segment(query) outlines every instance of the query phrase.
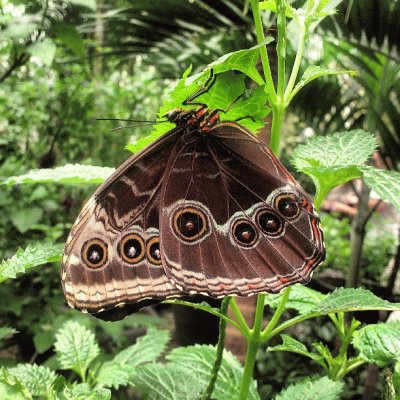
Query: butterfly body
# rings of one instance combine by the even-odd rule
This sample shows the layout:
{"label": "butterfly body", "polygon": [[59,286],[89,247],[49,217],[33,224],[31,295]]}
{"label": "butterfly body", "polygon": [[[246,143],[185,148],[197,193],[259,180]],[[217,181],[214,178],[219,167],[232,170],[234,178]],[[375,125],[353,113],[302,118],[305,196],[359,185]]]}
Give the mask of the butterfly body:
{"label": "butterfly body", "polygon": [[62,282],[67,301],[73,307],[93,313],[106,311],[117,306],[128,306],[128,311],[135,311],[145,305],[168,298],[198,293],[214,297],[233,295],[247,296],[259,292],[278,292],[284,287],[296,282],[307,283],[314,269],[324,258],[325,251],[318,217],[309,197],[275,157],[270,149],[245,128],[235,122],[220,122],[218,110],[210,110],[203,106],[195,110],[174,109],[165,116],[177,126],[138,154],[126,161],[95,193],[78,217],[67,240],[62,269]]}

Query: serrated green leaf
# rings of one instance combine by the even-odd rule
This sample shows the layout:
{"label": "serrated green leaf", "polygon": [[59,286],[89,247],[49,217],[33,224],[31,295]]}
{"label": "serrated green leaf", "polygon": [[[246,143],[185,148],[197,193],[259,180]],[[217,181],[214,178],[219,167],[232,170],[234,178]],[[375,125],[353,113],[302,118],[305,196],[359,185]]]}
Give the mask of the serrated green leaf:
{"label": "serrated green leaf", "polygon": [[96,378],[98,384],[107,387],[113,387],[117,389],[119,386],[128,384],[137,367],[146,363],[153,362],[163,353],[169,340],[169,332],[165,330],[158,330],[151,327],[146,335],[142,336],[135,344],[123,350],[114,357],[111,361],[103,363]]}
{"label": "serrated green leaf", "polygon": [[56,37],[68,48],[75,54],[79,57],[84,58],[86,52],[83,39],[81,35],[75,26],[63,23],[59,23],[53,26],[53,30]]}
{"label": "serrated green leaf", "polygon": [[66,184],[99,184],[103,182],[114,172],[113,168],[84,165],[74,164],[66,164],[65,166],[57,167],[53,169],[42,169],[32,170],[25,174],[18,176],[11,177],[2,182],[1,184],[11,185],[20,184],[30,184],[42,182],[50,182]]}
{"label": "serrated green leaf", "polygon": [[93,11],[96,11],[97,7],[96,0],[69,0],[71,4],[82,6],[89,8]]}
{"label": "serrated green leaf", "polygon": [[316,400],[314,399],[323,400],[339,400],[344,387],[344,383],[339,381],[333,381],[326,377],[315,379],[314,380],[307,378],[297,383],[290,386],[275,397],[275,400]]}
{"label": "serrated green leaf", "polygon": [[[288,300],[285,304],[285,309],[295,309],[301,314],[307,313],[323,300],[327,296],[317,291],[302,285],[296,284],[291,287],[291,289]],[[280,303],[283,293],[278,294],[268,294],[266,297],[265,304],[273,308],[277,308]]]}
{"label": "serrated green leaf", "polygon": [[312,359],[320,364],[323,364],[323,357],[317,354],[310,352],[304,344],[293,338],[285,334],[282,334],[281,337],[283,344],[267,348],[267,351],[271,352],[278,351],[285,351],[299,354],[308,357]]}
{"label": "serrated green leaf", "polygon": [[29,245],[26,249],[19,249],[16,254],[9,259],[3,260],[0,264],[0,282],[10,278],[15,278],[18,274],[26,272],[28,269],[51,262],[57,262],[61,260],[63,249],[63,244],[42,243],[38,243]]}
{"label": "serrated green leaf", "polygon": [[62,388],[56,392],[56,400],[111,400],[111,391],[106,388],[92,388],[88,385],[84,383],[80,383],[71,387],[66,387]]}
{"label": "serrated green leaf", "polygon": [[9,373],[15,376],[28,388],[30,392],[33,396],[44,397],[53,384],[57,376],[55,372],[46,367],[33,364],[18,364],[17,366],[9,369]]}
{"label": "serrated green leaf", "polygon": [[358,166],[362,164],[370,157],[377,147],[377,142],[375,137],[371,134],[362,130],[355,130],[338,133],[324,137],[317,137],[311,140],[305,145],[298,146],[294,152],[292,157],[293,163],[298,170],[310,176],[313,180],[317,190],[315,203],[319,205],[328,192],[335,187],[346,182],[362,176],[362,172]]}
{"label": "serrated green leaf", "polygon": [[61,368],[66,369],[71,369],[78,373],[82,377],[84,376],[89,365],[99,353],[100,351],[98,344],[93,333],[85,327],[74,321],[67,321],[57,333],[56,336],[55,348]]}
{"label": "serrated green leaf", "polygon": [[54,42],[50,39],[46,39],[46,40],[39,42],[34,43],[28,47],[26,51],[33,56],[39,58],[42,62],[48,66],[52,65],[56,52],[56,46]]}
{"label": "serrated green leaf", "polygon": [[32,396],[28,389],[17,377],[12,374],[10,374],[8,370],[3,367],[0,367],[0,399],[25,400],[31,400]]}
{"label": "serrated green leaf", "polygon": [[0,341],[5,338],[10,337],[14,334],[18,332],[16,329],[9,327],[0,327]]}
{"label": "serrated green leaf", "polygon": [[[200,345],[176,348],[167,356],[168,364],[152,364],[139,368],[137,373],[134,377],[134,382],[142,391],[146,399],[157,400],[194,399],[200,398],[209,381],[212,368],[215,358],[215,350],[214,346]],[[243,367],[233,355],[229,351],[224,351],[223,359],[213,395],[213,399],[219,400],[223,400],[236,398],[238,393],[243,372]],[[256,390],[255,383],[253,380],[248,397],[249,400],[260,399]]]}
{"label": "serrated green leaf", "polygon": [[393,322],[389,323],[383,323],[367,325],[354,333],[352,345],[359,351],[362,358],[368,362],[376,364],[380,367],[383,367],[393,361],[400,361],[400,322]]}
{"label": "serrated green leaf", "polygon": [[361,288],[353,289],[355,288],[340,288],[329,294],[318,304],[310,310],[310,313],[316,313],[320,315],[325,315],[331,313],[354,311],[379,310],[400,310],[400,303],[392,303],[386,300],[381,299],[368,290]]}
{"label": "serrated green leaf", "polygon": [[316,65],[308,66],[300,80],[296,85],[293,90],[290,94],[287,100],[288,105],[296,94],[306,85],[310,82],[318,78],[323,76],[336,75],[341,75],[346,74],[352,76],[356,75],[356,71],[346,70],[333,70],[325,67],[321,67]]}
{"label": "serrated green leaf", "polygon": [[371,167],[361,167],[361,171],[363,172],[363,178],[366,184],[376,193],[377,193],[382,200],[388,200],[400,213],[400,173],[398,172],[378,169]]}

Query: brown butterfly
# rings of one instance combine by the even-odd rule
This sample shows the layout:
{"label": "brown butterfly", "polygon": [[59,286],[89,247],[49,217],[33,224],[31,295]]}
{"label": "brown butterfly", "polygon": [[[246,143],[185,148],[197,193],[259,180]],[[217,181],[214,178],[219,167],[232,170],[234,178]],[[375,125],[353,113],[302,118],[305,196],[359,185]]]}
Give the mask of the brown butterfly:
{"label": "brown butterfly", "polygon": [[319,219],[310,198],[272,153],[270,149],[245,128],[236,122],[219,122],[219,110],[210,110],[203,104],[196,110],[175,109],[166,115],[168,120],[175,123],[176,127],[120,166],[108,180],[100,186],[78,216],[66,243],[62,267],[62,285],[69,306],[109,319],[111,309],[120,310],[124,316],[145,306],[165,299],[194,294],[202,294],[216,298],[228,295],[248,296],[260,292],[276,293],[292,283],[308,283],[314,270],[324,259],[325,251]]}

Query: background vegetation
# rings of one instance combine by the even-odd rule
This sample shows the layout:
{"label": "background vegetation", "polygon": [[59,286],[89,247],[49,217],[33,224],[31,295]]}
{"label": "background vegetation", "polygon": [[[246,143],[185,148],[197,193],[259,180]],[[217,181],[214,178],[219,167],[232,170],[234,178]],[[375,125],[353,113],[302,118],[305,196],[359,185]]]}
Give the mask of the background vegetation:
{"label": "background vegetation", "polygon": [[[96,117],[153,121],[157,116],[164,95],[190,65],[194,74],[227,53],[254,46],[257,42],[250,5],[243,0],[191,1],[146,1],[61,0],[13,1],[2,0],[0,6],[0,178],[10,184],[0,186],[0,259],[6,260],[0,264],[0,365],[0,398],[32,398],[79,399],[130,398],[179,399],[191,393],[185,383],[185,370],[196,364],[201,364],[195,372],[199,393],[208,381],[215,357],[215,348],[207,345],[177,347],[171,310],[174,306],[166,305],[134,315],[121,322],[106,323],[66,308],[59,281],[59,260],[63,243],[76,216],[85,201],[110,170],[80,171],[82,184],[65,181],[63,185],[50,184],[36,177],[34,186],[8,178],[22,175],[33,169],[51,169],[69,164],[80,164],[114,168],[130,155],[125,146],[147,136],[153,128],[145,124],[111,132],[120,123],[113,121],[96,121]],[[400,148],[400,58],[400,3],[394,0],[376,1],[322,1],[325,7],[337,6],[337,13],[326,17],[310,36],[299,70],[300,77],[309,65],[357,72],[356,76],[328,74],[309,83],[293,99],[287,111],[281,152],[283,161],[309,192],[314,192],[313,180],[296,171],[306,167],[290,160],[296,147],[312,138],[327,137],[338,131],[363,129],[372,133],[379,144],[378,151],[369,163],[388,170],[398,171]],[[367,288],[384,299],[399,303],[399,289],[396,279],[400,261],[398,215],[388,204],[378,200],[365,184],[359,182],[349,186],[338,199],[350,203],[355,200],[352,214],[331,203],[322,204],[322,218],[327,248],[327,260],[315,276],[310,288],[326,293],[339,286]],[[337,385],[328,352],[337,355],[341,345],[335,325],[321,312],[316,323],[306,321],[286,332],[305,345],[305,350],[283,339],[284,348],[270,349],[283,343],[276,337],[258,353],[255,371],[257,386],[252,381],[248,398],[299,398],[278,392],[306,377],[329,371],[318,383],[320,388],[330,389],[331,397],[349,399],[394,398],[400,394],[400,335],[396,324],[391,358],[379,361],[365,354],[360,368],[338,378],[344,385]],[[225,354],[214,394],[216,398],[234,398],[243,372],[242,365],[229,353]],[[276,13],[269,11],[275,2],[264,1],[263,19],[267,32],[274,40],[268,46],[273,77],[278,75],[278,64],[274,50],[277,39]],[[298,44],[290,21],[288,27],[287,64],[293,64]],[[355,315],[362,323],[375,323],[386,321],[387,313],[373,311]],[[305,310],[292,302],[283,315],[288,319]],[[295,289],[292,293],[307,302],[315,293]],[[317,349],[324,360],[303,357],[309,348]],[[360,346],[353,342],[349,350],[349,359],[359,357]],[[161,380],[165,397],[152,391]],[[289,1],[293,7],[315,2]],[[90,177],[94,185],[84,184]]]}

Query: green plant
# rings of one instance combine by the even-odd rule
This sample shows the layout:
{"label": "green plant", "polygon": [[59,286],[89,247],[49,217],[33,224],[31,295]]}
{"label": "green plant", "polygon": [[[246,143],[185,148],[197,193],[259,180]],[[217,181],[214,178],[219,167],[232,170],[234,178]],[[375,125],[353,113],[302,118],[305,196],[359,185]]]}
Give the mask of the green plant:
{"label": "green plant", "polygon": [[[289,351],[308,357],[319,365],[324,376],[298,382],[278,395],[277,399],[289,399],[300,393],[311,398],[322,397],[338,399],[343,388],[342,378],[365,363],[374,363],[381,367],[399,359],[398,323],[362,326],[355,318],[348,324],[343,314],[347,312],[373,310],[399,310],[400,304],[383,301],[365,289],[339,289],[327,295],[296,285],[277,296],[258,294],[254,323],[250,327],[245,321],[234,299],[228,299],[234,318],[229,318],[225,313],[206,304],[197,304],[175,300],[165,303],[180,304],[210,312],[236,327],[246,340],[248,345],[245,365],[242,371],[233,359],[229,360],[230,370],[222,357],[224,327],[221,323],[220,341],[217,353],[208,346],[174,350],[167,358],[167,364],[156,363],[139,369],[136,384],[148,398],[162,398],[163,390],[178,397],[198,398],[207,387],[207,380],[216,382],[213,397],[222,398],[222,393],[228,393],[229,398],[258,398],[252,377],[257,352],[261,344],[267,343],[286,329],[304,321],[318,317],[328,317],[337,332],[340,348],[336,354],[321,343],[312,343],[312,350],[290,336],[282,335],[283,345],[271,347],[269,351]],[[251,129],[257,131],[268,111],[263,105],[268,101],[272,114],[272,128],[271,147],[275,153],[279,153],[283,121],[286,109],[297,94],[307,83],[322,76],[352,72],[331,70],[310,65],[299,80],[298,75],[306,41],[312,31],[322,19],[334,11],[327,0],[306,1],[303,8],[295,9],[283,0],[259,2],[252,0],[248,2],[253,12],[258,42],[253,48],[228,54],[211,64],[206,71],[188,79],[189,68],[161,108],[160,113],[180,105],[185,98],[203,84],[211,69],[220,76],[215,86],[200,98],[212,108],[225,109],[241,93],[246,92],[246,96],[234,104],[222,118],[233,119],[248,116],[252,117],[241,122]],[[365,164],[378,145],[373,135],[361,130],[353,130],[315,139],[297,149],[292,158],[297,169],[312,177],[316,187],[315,205],[318,209],[327,193],[333,188],[352,179],[361,178],[383,199],[391,201],[396,208],[400,209],[399,199],[400,189],[398,173],[375,169]],[[35,182],[67,182],[81,185],[85,180],[98,179],[100,170],[88,171],[87,179],[82,180],[82,172],[67,166],[56,170],[47,170],[10,178],[5,183],[31,184]],[[264,38],[260,10],[270,10],[277,14],[278,32],[277,44],[278,74],[276,86],[273,81],[266,46],[270,39]],[[90,372],[92,358],[99,352],[94,344],[84,364],[66,360],[62,366],[76,371],[81,382],[91,387],[112,386],[100,372],[111,364],[100,363],[99,371]],[[286,52],[287,30],[286,18],[291,18],[298,29],[299,44],[292,69],[286,82]],[[137,141],[129,147],[133,152],[138,150],[170,128],[167,124],[159,124],[149,137]],[[2,377],[4,385],[20,388],[23,382],[6,370]],[[244,79],[244,74],[259,84],[256,90],[245,91]],[[294,309],[298,315],[280,322],[284,309]],[[268,324],[263,327],[263,318],[266,305],[272,312]],[[224,368],[228,369],[226,383],[236,383],[227,388],[222,386]],[[260,56],[264,74],[258,72],[256,65]],[[57,394],[60,383],[55,381],[53,387]],[[86,332],[87,342],[93,343],[93,338]],[[233,75],[232,70],[239,70],[243,75]],[[356,355],[349,356],[352,346]],[[219,361],[212,367],[214,356]],[[189,364],[197,367],[190,372]],[[182,392],[173,391],[182,386]]]}

